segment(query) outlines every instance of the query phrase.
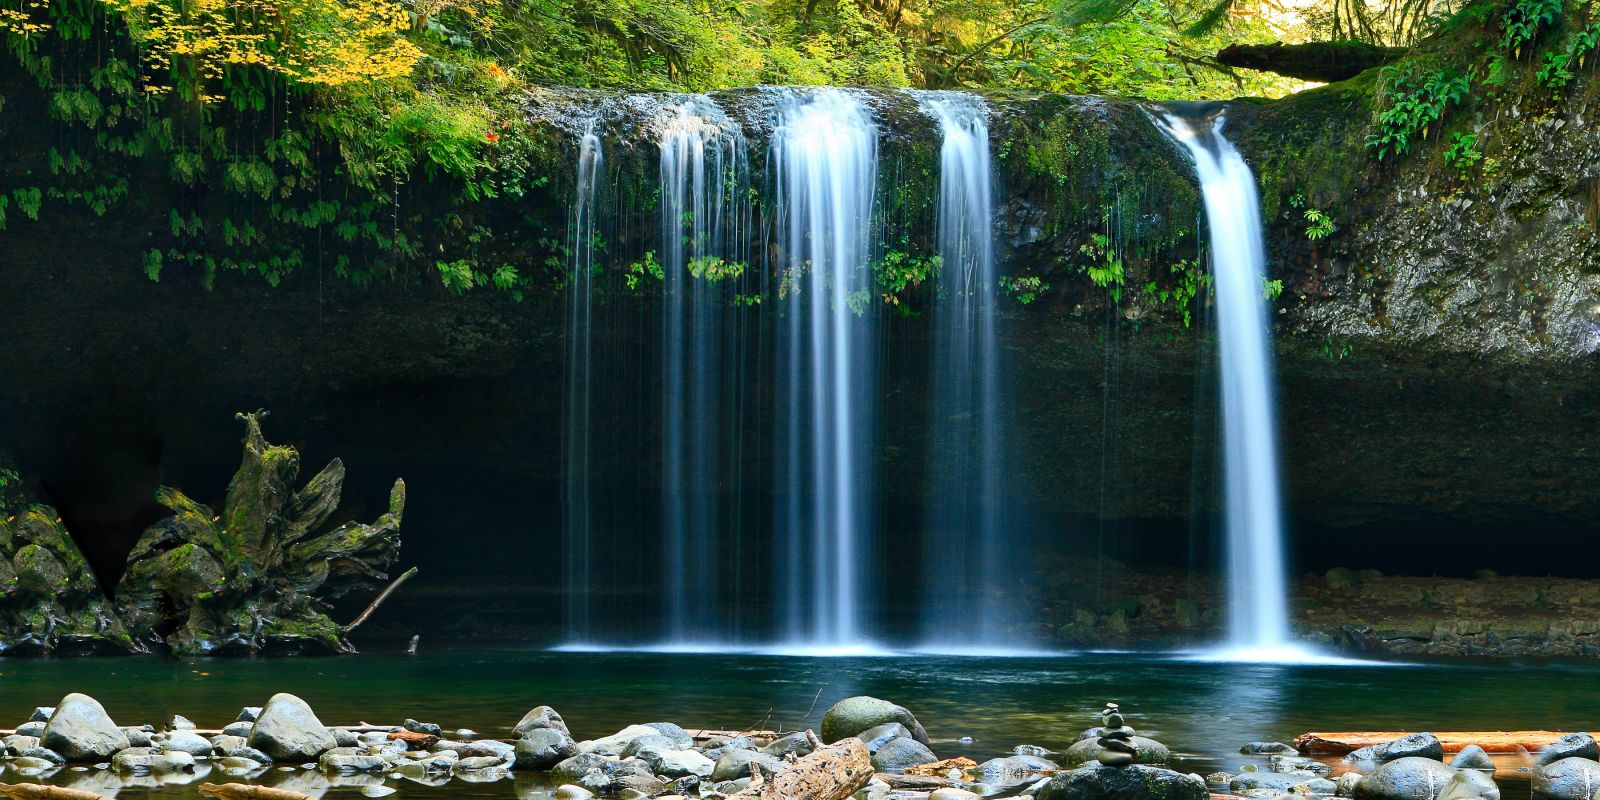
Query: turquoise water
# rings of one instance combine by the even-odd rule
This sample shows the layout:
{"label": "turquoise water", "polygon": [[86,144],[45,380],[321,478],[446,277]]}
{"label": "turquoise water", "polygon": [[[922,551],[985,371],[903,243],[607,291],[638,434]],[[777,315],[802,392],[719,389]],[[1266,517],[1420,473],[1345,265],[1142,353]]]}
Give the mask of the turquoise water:
{"label": "turquoise water", "polygon": [[[829,705],[846,696],[870,693],[908,706],[927,727],[940,757],[967,755],[982,760],[1024,743],[1064,750],[1108,699],[1122,704],[1135,728],[1169,745],[1190,771],[1236,770],[1249,759],[1236,755],[1239,745],[1256,740],[1281,740],[1312,730],[1427,730],[1592,729],[1600,716],[1600,664],[1543,661],[1443,662],[1396,666],[1282,666],[1203,663],[1144,654],[1092,654],[1047,658],[966,658],[935,656],[812,658],[737,654],[559,653],[508,649],[425,652],[415,657],[374,652],[346,658],[259,660],[80,659],[48,661],[0,660],[0,727],[15,727],[37,705],[50,705],[67,691],[84,691],[100,699],[119,724],[159,723],[178,712],[208,729],[230,722],[243,705],[260,705],[274,691],[290,691],[310,701],[325,724],[396,723],[408,717],[500,737],[532,706],[546,703],[560,710],[579,739],[605,735],[633,722],[672,721],[689,728],[814,728]],[[391,780],[402,792],[491,797],[527,796],[543,789],[530,775],[495,783],[427,787]],[[62,772],[52,783],[88,780],[91,774]],[[304,776],[273,772],[263,781],[312,780]]]}

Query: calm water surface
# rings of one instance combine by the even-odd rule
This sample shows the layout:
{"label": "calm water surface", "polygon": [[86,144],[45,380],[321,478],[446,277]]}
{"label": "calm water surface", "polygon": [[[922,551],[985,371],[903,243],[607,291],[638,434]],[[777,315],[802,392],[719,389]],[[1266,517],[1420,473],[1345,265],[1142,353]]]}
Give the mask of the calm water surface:
{"label": "calm water surface", "polygon": [[[1420,730],[1595,729],[1600,721],[1600,664],[1540,661],[1438,662],[1380,666],[1283,666],[1204,663],[1143,654],[1092,654],[1038,658],[967,658],[940,656],[826,658],[725,654],[563,653],[507,649],[425,652],[415,657],[377,653],[341,658],[261,660],[169,660],[157,657],[41,661],[0,659],[0,727],[15,727],[38,705],[51,705],[66,691],[84,691],[98,698],[120,724],[155,723],[181,712],[206,729],[232,722],[241,706],[262,704],[274,691],[290,691],[308,700],[326,724],[397,723],[408,717],[476,730],[480,736],[504,736],[526,710],[541,703],[557,707],[579,739],[606,735],[630,723],[664,720],[690,727],[738,729],[815,727],[833,701],[859,693],[880,696],[910,707],[929,730],[939,756],[992,757],[1024,742],[1064,750],[1107,699],[1121,702],[1135,728],[1173,747],[1186,771],[1236,770],[1248,760],[1237,755],[1239,745],[1255,740],[1286,740],[1310,730]],[[524,774],[504,781],[431,787],[391,779],[403,795],[501,798],[542,796],[544,787]],[[356,785],[329,787],[320,776],[274,771],[260,779],[318,793],[358,797]],[[50,782],[102,790],[115,788],[110,776],[62,771]],[[131,785],[118,796],[139,797],[157,790]],[[193,788],[163,787],[160,796],[188,796]]]}

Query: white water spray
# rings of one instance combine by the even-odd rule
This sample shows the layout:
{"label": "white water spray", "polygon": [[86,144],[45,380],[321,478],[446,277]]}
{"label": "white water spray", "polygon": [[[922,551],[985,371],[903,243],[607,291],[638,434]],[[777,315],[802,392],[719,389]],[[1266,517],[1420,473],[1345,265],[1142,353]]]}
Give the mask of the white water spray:
{"label": "white water spray", "polygon": [[580,139],[570,226],[566,377],[563,495],[565,510],[566,557],[565,574],[567,591],[566,640],[572,643],[588,642],[592,636],[590,608],[591,582],[590,566],[591,520],[590,461],[591,450],[592,374],[591,342],[592,326],[592,282],[596,268],[595,247],[598,192],[604,164],[603,148],[595,118],[586,121]]}
{"label": "white water spray", "polygon": [[876,131],[866,107],[848,91],[786,91],[778,100],[771,152],[783,269],[779,294],[784,319],[779,348],[779,381],[788,388],[779,399],[778,455],[780,459],[777,558],[783,614],[780,627],[790,645],[814,651],[841,651],[870,648],[860,623],[866,613],[873,477],[873,339],[876,305],[871,272],[871,226],[877,169]]}
{"label": "white water spray", "polygon": [[1280,501],[1270,330],[1265,293],[1265,259],[1255,178],[1236,148],[1222,135],[1223,116],[1195,120],[1166,113],[1161,121],[1166,131],[1189,151],[1195,163],[1206,211],[1217,312],[1223,420],[1229,632],[1226,648],[1214,656],[1230,660],[1265,661],[1303,660],[1310,654],[1294,643],[1289,630],[1286,573]]}

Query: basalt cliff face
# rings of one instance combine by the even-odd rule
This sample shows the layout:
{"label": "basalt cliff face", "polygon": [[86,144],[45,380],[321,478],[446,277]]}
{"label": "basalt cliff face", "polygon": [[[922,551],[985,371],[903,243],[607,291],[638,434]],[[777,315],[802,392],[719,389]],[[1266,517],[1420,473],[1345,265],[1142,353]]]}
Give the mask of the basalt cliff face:
{"label": "basalt cliff face", "polygon": [[[1373,74],[1280,100],[1225,103],[1226,130],[1259,174],[1268,229],[1269,269],[1283,289],[1274,304],[1286,491],[1298,557],[1309,566],[1381,566],[1386,572],[1583,571],[1561,553],[1600,520],[1600,388],[1592,378],[1600,334],[1600,272],[1595,263],[1600,140],[1588,120],[1599,83],[1583,73],[1556,97],[1530,75],[1458,107],[1407,156],[1377,161],[1366,148],[1379,79]],[[475,572],[489,551],[502,568],[555,585],[560,541],[564,359],[570,310],[563,292],[575,151],[573,121],[602,109],[608,160],[606,269],[621,271],[658,245],[652,202],[659,151],[648,120],[671,98],[541,90],[528,95],[528,122],[545,141],[544,182],[522,198],[484,201],[502,252],[538,275],[519,301],[490,291],[453,295],[421,269],[357,288],[322,264],[306,264],[273,288],[223,273],[210,288],[179,270],[146,279],[138,255],[163,235],[138,195],[177,191],[156,171],[105,217],[65,210],[28,221],[14,213],[3,233],[5,289],[0,298],[0,442],[24,474],[39,477],[70,523],[110,530],[147,524],[139,479],[107,488],[94,474],[148,472],[200,499],[221,497],[231,409],[266,406],[307,441],[341,454],[355,476],[406,475],[412,489],[406,559]],[[1002,305],[1006,392],[1016,458],[1007,493],[1051,549],[1181,563],[1206,560],[1217,502],[1215,364],[1204,281],[1200,207],[1191,167],[1138,103],[1098,98],[990,96],[999,187],[996,221],[1002,274],[1040,279],[1030,303],[1010,292]],[[625,526],[649,528],[660,490],[661,309],[649,287],[626,291],[617,277],[596,300],[592,351],[605,382],[596,407],[595,484]],[[881,495],[888,538],[916,527],[925,492],[932,344],[927,288],[911,288],[900,307],[879,313]],[[931,246],[939,130],[905,92],[865,92],[882,135],[877,224],[886,251],[925,252]],[[45,170],[51,125],[45,98],[18,77],[7,78],[0,136],[16,162],[2,170],[11,184]],[[756,304],[739,312],[751,401],[728,421],[752,441],[771,436],[771,309]],[[713,93],[749,139],[752,194],[763,198],[769,91]],[[756,523],[774,447],[746,448],[748,483],[719,488],[750,495]],[[1484,160],[1469,170],[1442,163],[1445,131],[1477,131]],[[1124,271],[1120,288],[1089,279],[1097,234]],[[346,493],[381,509],[386,487],[352,482]],[[760,222],[753,227],[754,275],[773,248]],[[1327,215],[1329,234],[1308,237],[1308,209]],[[405,196],[427,208],[428,185]]]}

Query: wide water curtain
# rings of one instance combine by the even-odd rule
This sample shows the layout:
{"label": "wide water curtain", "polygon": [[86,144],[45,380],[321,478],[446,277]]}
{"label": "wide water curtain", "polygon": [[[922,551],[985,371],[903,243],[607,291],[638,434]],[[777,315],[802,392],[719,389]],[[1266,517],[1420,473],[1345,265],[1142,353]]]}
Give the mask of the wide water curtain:
{"label": "wide water curtain", "polygon": [[592,282],[599,265],[596,261],[597,218],[600,189],[604,174],[604,155],[596,118],[586,122],[579,141],[570,225],[570,249],[567,313],[566,392],[564,414],[563,498],[565,515],[567,608],[566,637],[570,643],[589,642],[594,634],[591,627],[591,524],[590,461],[592,445]]}
{"label": "wide water curtain", "polygon": [[917,93],[924,111],[937,119],[942,136],[937,226],[939,266],[938,293],[933,312],[935,327],[929,502],[924,560],[923,641],[939,648],[989,647],[1007,640],[1006,624],[1017,621],[1014,593],[1002,592],[1009,531],[1001,525],[1000,485],[1004,450],[997,336],[997,278],[993,244],[994,198],[987,104],[981,97],[952,92]]}
{"label": "wide water curtain", "polygon": [[872,531],[874,331],[877,306],[871,272],[871,226],[877,169],[876,131],[866,107],[847,90],[787,91],[778,98],[770,162],[775,169],[782,258],[779,426],[780,498],[776,522],[781,542],[775,552],[781,577],[780,618],[784,635],[793,645],[845,649],[865,642],[862,618],[867,612]]}
{"label": "wide water curtain", "polygon": [[1270,330],[1265,293],[1265,262],[1255,178],[1240,154],[1224,136],[1222,116],[1198,121],[1168,114],[1164,126],[1194,157],[1206,212],[1217,313],[1223,421],[1230,649],[1243,658],[1269,658],[1290,648],[1276,434]]}
{"label": "wide water curtain", "polygon": [[747,264],[750,217],[747,145],[740,129],[706,97],[693,97],[665,109],[660,139],[660,178],[661,265],[663,273],[662,490],[666,634],[669,644],[688,646],[711,644],[735,638],[738,565],[737,509],[723,509],[721,486],[739,461],[735,402],[740,393],[739,342],[735,340],[735,287]]}

